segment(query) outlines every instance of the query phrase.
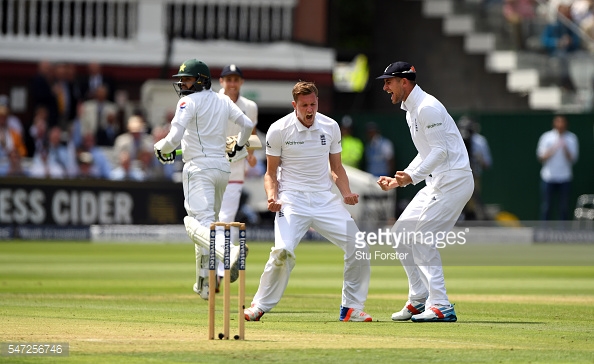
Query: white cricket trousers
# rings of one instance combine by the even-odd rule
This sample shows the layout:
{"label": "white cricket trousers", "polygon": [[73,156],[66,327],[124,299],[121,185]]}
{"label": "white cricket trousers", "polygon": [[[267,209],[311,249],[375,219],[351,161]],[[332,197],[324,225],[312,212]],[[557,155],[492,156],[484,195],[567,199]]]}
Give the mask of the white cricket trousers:
{"label": "white cricket trousers", "polygon": [[339,197],[330,191],[318,192],[307,192],[285,191],[279,194],[279,198],[282,202],[282,210],[276,214],[275,223],[275,245],[271,250],[270,256],[260,280],[259,288],[251,303],[268,313],[281,299],[287,286],[291,272],[294,267],[296,258],[295,250],[300,241],[310,227],[344,251],[344,278],[342,292],[342,307],[363,309],[368,293],[370,274],[370,260],[356,259],[356,250],[367,252],[367,246],[358,250],[355,245],[355,238],[358,228]]}
{"label": "white cricket trousers", "polygon": [[[182,178],[184,195],[185,199],[184,206],[187,212],[188,216],[194,217],[199,223],[209,229],[211,223],[217,221],[223,197],[229,178],[229,173],[216,168],[201,168],[192,161],[184,163]],[[199,277],[208,277],[208,270],[207,259],[202,259],[203,256],[208,257],[208,250],[195,245],[196,271],[196,281],[199,282]],[[219,236],[223,234],[217,232],[217,239],[220,240]]]}
{"label": "white cricket trousers", "polygon": [[474,188],[474,181],[471,171],[456,170],[443,173],[437,176],[426,178],[426,186],[419,191],[405,209],[392,229],[393,233],[405,234],[414,232],[416,237],[396,247],[397,253],[408,253],[401,262],[408,277],[409,289],[409,301],[416,301],[425,302],[426,308],[435,305],[450,305],[446,290],[442,264],[440,254],[434,242],[439,239],[443,241],[447,233],[451,231],[463,208],[472,195]]}

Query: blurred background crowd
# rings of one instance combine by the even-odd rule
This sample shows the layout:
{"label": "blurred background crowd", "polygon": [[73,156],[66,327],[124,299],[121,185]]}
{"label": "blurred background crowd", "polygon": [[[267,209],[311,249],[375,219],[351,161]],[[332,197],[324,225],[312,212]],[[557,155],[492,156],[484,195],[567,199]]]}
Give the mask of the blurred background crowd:
{"label": "blurred background crowd", "polygon": [[127,111],[115,102],[113,81],[102,73],[100,63],[90,63],[85,74],[77,74],[75,64],[41,61],[38,66],[38,72],[30,81],[30,92],[34,114],[32,120],[22,120],[11,112],[8,95],[0,95],[0,176],[27,176],[35,178],[91,178],[140,181],[165,179],[172,180],[179,166],[173,165],[162,166],[153,155],[153,143],[167,134],[172,114],[161,124],[149,129],[142,110]]}

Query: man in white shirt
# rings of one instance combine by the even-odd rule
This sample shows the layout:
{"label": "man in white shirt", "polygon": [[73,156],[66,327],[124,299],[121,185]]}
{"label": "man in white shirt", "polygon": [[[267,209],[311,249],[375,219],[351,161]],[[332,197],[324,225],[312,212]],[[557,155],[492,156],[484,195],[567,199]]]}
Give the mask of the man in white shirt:
{"label": "man in white shirt", "polygon": [[[241,160],[231,163],[231,171],[228,184],[225,190],[222,201],[219,217],[219,222],[234,222],[238,210],[244,182],[245,178],[246,162],[252,167],[256,166],[257,160],[252,150],[248,150],[248,155],[245,160]],[[243,74],[240,68],[234,64],[223,67],[219,80],[221,88],[219,92],[228,96],[244,113],[254,124],[254,128],[251,133],[255,135],[258,113],[258,109],[256,103],[240,95],[240,89],[244,82]],[[241,131],[241,127],[229,121],[227,129],[227,136],[236,136]],[[218,277],[224,276],[224,267],[223,262],[219,262],[218,267]],[[232,236],[231,243],[233,246],[233,241],[237,241],[237,236]]]}
{"label": "man in white shirt", "polygon": [[401,262],[408,276],[409,288],[408,300],[403,309],[391,315],[393,321],[435,322],[439,321],[452,322],[458,320],[453,307],[449,301],[446,291],[441,259],[435,243],[441,237],[448,236],[460,214],[473,193],[474,183],[467,150],[456,124],[441,102],[421,89],[416,83],[416,69],[408,62],[396,62],[389,65],[378,79],[384,79],[383,90],[390,94],[392,104],[401,103],[401,109],[406,110],[406,118],[413,142],[417,150],[418,154],[404,171],[397,171],[394,177],[383,176],[378,179],[379,186],[384,190],[415,184],[425,180],[426,186],[419,191],[405,209],[392,229],[394,234],[407,234],[409,240],[396,246],[396,251],[404,257]]}
{"label": "man in white shirt", "polygon": [[[193,289],[204,299],[208,299],[209,290],[208,283],[208,264],[210,241],[210,224],[217,221],[222,199],[230,175],[230,161],[243,153],[247,153],[245,146],[253,128],[253,123],[227,96],[212,91],[210,70],[206,64],[195,59],[189,59],[181,65],[177,74],[173,76],[180,80],[173,84],[180,97],[169,133],[154,145],[155,153],[160,162],[165,164],[174,162],[176,149],[180,142],[184,164],[182,175],[182,182],[185,200],[184,205],[188,215],[183,219],[189,236],[195,242],[196,266],[196,283]],[[237,144],[232,152],[226,154],[226,131],[228,122],[232,122],[240,126]],[[231,252],[232,270],[231,281],[236,280],[238,275],[237,265],[239,248],[235,247]],[[224,238],[221,230],[217,235],[217,257],[223,261],[223,244]]]}
{"label": "man in white shirt", "polygon": [[[260,280],[259,288],[253,299],[251,307],[244,311],[246,321],[257,321],[278,304],[287,286],[291,272],[295,264],[295,250],[305,233],[312,228],[344,251],[344,280],[339,321],[372,322],[372,317],[363,311],[368,291],[370,272],[370,261],[357,259],[357,253],[366,250],[357,249],[355,237],[359,230],[343,203],[351,205],[358,203],[359,195],[350,191],[348,177],[341,161],[341,133],[336,121],[318,112],[318,90],[313,83],[300,81],[293,87],[293,112],[273,123],[267,132],[266,141],[267,169],[264,180],[269,210],[276,213],[275,224],[275,245],[272,249]],[[333,180],[342,196],[342,200],[331,191]]]}
{"label": "man in white shirt", "polygon": [[537,156],[542,165],[540,173],[541,179],[541,194],[542,196],[540,216],[542,220],[550,220],[551,216],[551,201],[556,192],[559,196],[560,219],[565,220],[569,219],[569,195],[571,184],[573,178],[572,171],[573,164],[578,160],[579,148],[578,140],[575,134],[567,130],[567,126],[568,122],[566,117],[561,115],[556,115],[553,120],[553,129],[544,133],[539,139],[537,147]]}

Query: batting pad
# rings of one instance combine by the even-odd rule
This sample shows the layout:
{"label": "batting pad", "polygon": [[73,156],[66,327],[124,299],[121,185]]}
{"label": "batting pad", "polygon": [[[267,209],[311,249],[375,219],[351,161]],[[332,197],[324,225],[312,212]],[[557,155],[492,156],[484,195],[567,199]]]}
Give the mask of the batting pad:
{"label": "batting pad", "polygon": [[[210,248],[210,229],[201,225],[197,220],[187,215],[184,219],[184,223],[188,235],[196,245],[204,248],[208,251]],[[224,252],[219,249],[215,249],[216,256],[220,261],[224,261]]]}

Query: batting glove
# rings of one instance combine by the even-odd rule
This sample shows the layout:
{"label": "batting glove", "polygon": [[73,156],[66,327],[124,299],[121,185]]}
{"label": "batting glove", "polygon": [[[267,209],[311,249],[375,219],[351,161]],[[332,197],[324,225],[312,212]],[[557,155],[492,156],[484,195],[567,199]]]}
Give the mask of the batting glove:
{"label": "batting glove", "polygon": [[155,154],[157,158],[161,164],[170,164],[174,163],[175,159],[175,153],[162,153],[160,149],[155,149]]}

